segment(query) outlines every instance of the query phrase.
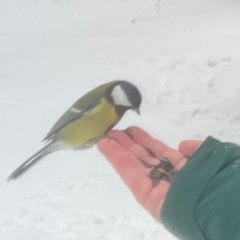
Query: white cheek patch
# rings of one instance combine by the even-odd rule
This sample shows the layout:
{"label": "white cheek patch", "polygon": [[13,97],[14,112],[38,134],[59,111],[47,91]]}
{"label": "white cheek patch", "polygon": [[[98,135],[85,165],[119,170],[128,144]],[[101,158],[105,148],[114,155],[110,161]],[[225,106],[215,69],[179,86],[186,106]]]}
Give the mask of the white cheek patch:
{"label": "white cheek patch", "polygon": [[127,96],[125,92],[120,85],[118,85],[114,87],[111,94],[114,104],[117,105],[129,107],[133,106],[132,105]]}

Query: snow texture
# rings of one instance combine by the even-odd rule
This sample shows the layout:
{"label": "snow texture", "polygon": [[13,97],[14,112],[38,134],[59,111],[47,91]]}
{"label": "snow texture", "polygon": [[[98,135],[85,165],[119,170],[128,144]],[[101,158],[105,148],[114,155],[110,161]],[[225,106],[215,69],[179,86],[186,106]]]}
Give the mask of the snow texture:
{"label": "snow texture", "polygon": [[69,151],[58,152],[47,157],[18,180],[9,183],[5,181],[7,176],[26,158],[42,146],[40,141],[58,118],[73,102],[90,89],[105,82],[116,79],[129,80],[138,86],[143,95],[142,114],[139,118],[134,112],[127,113],[116,128],[123,129],[130,125],[137,125],[143,127],[153,135],[175,148],[182,139],[203,139],[210,135],[224,141],[240,142],[239,134],[240,130],[240,32],[239,1],[233,0],[150,0],[25,0],[1,0],[0,5],[0,98],[2,112],[0,122],[1,130],[0,195],[0,240],[7,240],[124,240],[170,240],[175,239],[161,224],[156,222],[136,201],[114,170],[95,147],[89,150],[73,152]]}

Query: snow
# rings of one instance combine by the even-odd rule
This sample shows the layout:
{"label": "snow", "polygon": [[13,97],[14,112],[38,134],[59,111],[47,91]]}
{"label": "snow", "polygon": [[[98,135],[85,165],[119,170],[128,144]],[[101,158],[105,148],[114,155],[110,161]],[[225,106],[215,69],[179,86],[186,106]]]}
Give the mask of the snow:
{"label": "snow", "polygon": [[211,135],[221,140],[239,143],[240,117],[239,98],[240,88],[239,82],[240,76],[240,19],[239,15],[240,3],[234,0],[174,0],[170,1],[128,0],[21,0],[2,0],[0,4],[0,77],[1,81],[0,96],[2,113],[0,122],[1,130],[0,197],[0,240],[22,239],[27,240],[60,240],[113,240],[134,239],[145,240],[176,239],[160,224],[151,218],[145,210],[139,205],[113,169],[96,148],[75,152],[58,152],[47,157],[18,180],[10,183],[6,182],[6,178],[22,161],[41,147],[41,140],[61,114],[77,99],[84,93],[98,85],[114,79],[129,80],[138,86],[143,96],[142,113],[141,118],[132,112],[127,113],[116,128],[123,129],[130,125],[139,125],[155,136],[175,148],[182,139],[203,139]]}

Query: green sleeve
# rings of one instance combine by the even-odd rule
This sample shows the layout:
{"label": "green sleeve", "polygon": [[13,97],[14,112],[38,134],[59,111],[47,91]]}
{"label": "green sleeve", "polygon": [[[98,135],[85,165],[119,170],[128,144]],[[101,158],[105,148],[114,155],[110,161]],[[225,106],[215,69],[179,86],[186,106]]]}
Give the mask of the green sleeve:
{"label": "green sleeve", "polygon": [[170,188],[164,203],[161,219],[166,228],[167,228],[180,239],[185,240],[240,240],[240,146],[229,143],[222,143],[211,137],[208,137],[197,152],[190,158],[188,162],[175,178]]}

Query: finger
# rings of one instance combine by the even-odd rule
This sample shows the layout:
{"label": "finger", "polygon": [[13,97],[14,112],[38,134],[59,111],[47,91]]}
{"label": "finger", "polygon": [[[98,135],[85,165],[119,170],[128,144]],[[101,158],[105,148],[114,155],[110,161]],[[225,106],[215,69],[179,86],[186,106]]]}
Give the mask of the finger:
{"label": "finger", "polygon": [[203,142],[204,141],[196,140],[185,140],[180,143],[178,148],[181,153],[185,156],[187,157],[191,156],[196,152]]}
{"label": "finger", "polygon": [[108,133],[108,135],[109,137],[114,139],[118,141],[121,146],[125,149],[131,152],[135,153],[139,156],[146,157],[148,156],[148,152],[142,147],[140,145],[133,141],[133,139],[129,137],[130,136],[125,133],[127,132],[117,130],[113,130]]}
{"label": "finger", "polygon": [[126,130],[126,132],[131,136],[132,140],[146,149],[153,155],[155,155],[156,158],[160,159],[164,157],[169,159],[174,166],[176,166],[184,157],[180,152],[167,146],[166,144],[158,140],[153,138],[147,133],[143,130],[137,127],[131,127]]}
{"label": "finger", "polygon": [[[100,140],[97,145],[99,149],[112,164],[117,168],[123,166],[130,167],[139,166],[138,161],[134,158],[132,154],[128,153],[130,154],[128,156],[126,150],[119,142],[114,140],[115,139],[108,138],[104,138]],[[124,158],[120,161],[115,157],[119,155],[127,155],[128,158]],[[131,160],[128,160],[129,156]]]}
{"label": "finger", "polygon": [[185,157],[183,158],[175,165],[175,169],[179,171],[183,168],[187,161],[187,158]]}
{"label": "finger", "polygon": [[159,162],[159,160],[153,157],[152,156],[145,148],[133,141],[133,139],[129,137],[129,136],[125,131],[113,130],[108,134],[108,137],[112,138],[119,142],[120,145],[125,149],[130,152],[139,159],[143,160],[151,164],[158,164]]}
{"label": "finger", "polygon": [[128,135],[132,138],[134,142],[140,145],[149,151],[149,153],[152,153],[152,155],[158,158],[160,158],[161,157],[163,152],[168,148],[168,146],[162,142],[151,137],[150,135],[140,128],[136,127],[130,127],[125,130]]}
{"label": "finger", "polygon": [[114,140],[113,140],[105,138],[101,140],[100,140],[97,145],[100,150],[106,157],[111,163],[118,172],[121,177],[125,182],[132,190],[136,186],[138,182],[144,178],[146,179],[146,182],[149,182],[149,186],[151,186],[150,181],[146,176],[147,176],[149,170],[145,168],[141,165],[139,161],[133,154],[122,147],[119,143]]}

